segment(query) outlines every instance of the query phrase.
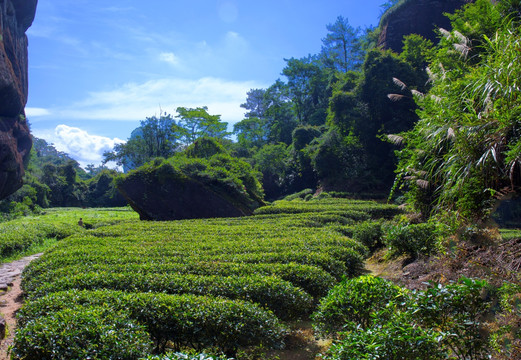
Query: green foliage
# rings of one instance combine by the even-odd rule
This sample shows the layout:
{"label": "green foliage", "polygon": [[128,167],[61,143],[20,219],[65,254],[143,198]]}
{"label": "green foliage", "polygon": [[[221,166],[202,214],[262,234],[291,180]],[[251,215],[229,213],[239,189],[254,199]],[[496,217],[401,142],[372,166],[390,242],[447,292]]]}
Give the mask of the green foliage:
{"label": "green foliage", "polygon": [[227,152],[222,144],[218,142],[216,138],[209,138],[203,137],[199,138],[186,148],[184,152],[188,158],[210,158],[217,154],[226,154]]}
{"label": "green foliage", "polygon": [[227,123],[221,122],[220,115],[210,115],[208,112],[208,107],[204,106],[202,107],[194,108],[178,107],[176,110],[179,115],[175,116],[179,119],[179,125],[183,130],[184,144],[192,144],[198,137],[206,137],[225,138],[230,134],[226,131],[227,127]]}
{"label": "green foliage", "polygon": [[111,161],[115,161],[118,165],[122,165],[126,169],[132,169],[140,166],[152,159],[158,157],[168,157],[172,155],[181,144],[181,138],[186,134],[186,129],[182,128],[175,120],[172,115],[165,113],[161,113],[159,117],[153,116],[141,121],[141,125],[132,132],[131,136],[126,143],[115,144],[113,151],[104,153],[104,163]]}
{"label": "green foliage", "polygon": [[320,128],[315,126],[311,126],[307,125],[308,126],[300,126],[294,129],[292,135],[292,144],[294,149],[298,151],[298,150],[302,150],[308,145],[316,138],[320,137],[322,133]]}
{"label": "green foliage", "polygon": [[351,70],[358,70],[363,62],[364,54],[362,47],[360,34],[361,32],[360,28],[353,28],[349,23],[348,19],[341,16],[339,16],[334,24],[329,24],[326,26],[328,33],[324,39],[322,39],[323,46],[321,55],[325,58],[325,62],[330,66],[339,71],[343,72],[347,72]]}
{"label": "green foliage", "polygon": [[137,218],[137,214],[128,209],[76,209],[72,210],[62,209],[58,211],[49,208],[45,213],[37,217],[33,215],[5,222],[0,224],[0,257],[4,258],[13,256],[35,245],[42,244],[46,239],[55,238],[59,240],[63,239],[75,233],[81,233],[85,230],[77,225],[78,219],[82,216],[87,227],[95,227],[101,224],[106,224],[119,222],[127,219],[129,220]]}
{"label": "green foliage", "polygon": [[262,173],[262,182],[264,190],[268,199],[275,199],[281,196],[285,190],[286,183],[285,179],[290,170],[288,162],[289,153],[286,145],[282,143],[276,144],[268,144],[259,149],[257,153],[253,155],[254,168]]}
{"label": "green foliage", "polygon": [[395,225],[391,224],[387,225],[385,229],[384,240],[385,244],[390,248],[391,252],[398,255],[405,254],[415,259],[421,256],[426,256],[430,255],[435,251],[436,239],[436,227],[431,223],[410,224],[404,223]]}
{"label": "green foliage", "polygon": [[125,206],[127,202],[117,190],[115,186],[114,179],[120,174],[114,170],[103,169],[97,173],[94,177],[86,181],[87,188],[84,197],[83,205],[85,206],[98,208],[117,207]]}
{"label": "green foliage", "polygon": [[[392,317],[391,319],[371,328],[365,329],[358,329],[355,331],[343,333],[339,341],[335,342],[328,351],[322,358],[329,360],[354,360],[363,359],[370,360],[375,359],[398,360],[436,360],[445,358],[446,354],[439,346],[439,334],[432,330],[425,330],[412,323],[410,314],[399,312]],[[386,314],[377,311],[374,316],[380,318],[387,318]]]}
{"label": "green foliage", "polygon": [[[393,205],[378,203],[374,201],[356,200],[334,198],[330,198],[314,201],[292,201],[280,200],[275,202],[268,206],[263,207],[256,210],[255,214],[259,215],[264,214],[287,214],[310,213],[322,212],[326,211],[330,213],[334,212],[340,215],[358,221],[366,220],[369,218],[384,218],[389,219],[402,212],[397,206]],[[332,209],[334,206],[334,211]]]}
{"label": "green foliage", "polygon": [[436,329],[442,334],[441,345],[450,350],[457,359],[488,359],[488,335],[484,329],[485,317],[492,304],[487,300],[489,287],[486,281],[477,280],[465,278],[461,278],[459,282],[445,286],[434,284],[426,290],[415,294],[415,315],[424,327]]}
{"label": "green foliage", "polygon": [[[184,295],[173,295],[153,293],[131,293],[106,290],[102,291],[79,291],[57,292],[30,302],[19,313],[20,332],[24,333],[26,328],[39,325],[39,319],[48,314],[57,313],[73,306],[78,318],[91,307],[101,307],[105,312],[117,314],[124,311],[132,321],[144,327],[155,344],[156,351],[164,352],[166,343],[170,341],[178,352],[182,347],[190,346],[200,349],[214,347],[225,353],[233,356],[239,347],[263,344],[267,346],[280,346],[286,330],[272,313],[265,311],[251,303],[204,296]],[[19,346],[15,339],[15,347]],[[95,344],[84,344],[90,346],[95,346]],[[31,351],[30,347],[24,351]]]}
{"label": "green foliage", "polygon": [[521,285],[505,282],[498,290],[499,303],[502,311],[496,316],[497,322],[490,335],[490,345],[493,350],[493,354],[499,359],[504,359],[515,358],[519,352],[520,348],[521,330],[518,324],[519,319],[521,315]]}
{"label": "green foliage", "polygon": [[446,33],[430,67],[433,86],[427,96],[419,96],[416,100],[421,109],[418,113],[422,120],[418,122],[413,130],[403,134],[406,146],[399,153],[398,177],[406,187],[409,202],[426,216],[438,210],[455,212],[465,220],[481,222],[488,217],[496,199],[509,192],[514,192],[518,182],[520,149],[518,145],[519,91],[517,80],[520,76],[521,69],[519,59],[519,29],[513,21],[500,21],[500,17],[508,15],[499,13],[500,7],[488,1],[476,1],[451,18],[456,30]]}
{"label": "green foliage", "polygon": [[325,123],[326,111],[330,94],[328,86],[329,79],[328,78],[329,72],[320,62],[316,57],[308,56],[307,58],[297,59],[293,58],[285,60],[287,64],[281,73],[288,78],[287,88],[292,101],[293,108],[299,125],[321,125]]}
{"label": "green foliage", "polygon": [[267,137],[266,123],[266,119],[262,119],[257,117],[249,117],[239,122],[235,123],[233,129],[233,133],[237,135],[237,140],[240,145],[248,148],[255,147],[260,147],[266,143]]}
{"label": "green foliage", "polygon": [[201,353],[187,353],[185,350],[184,352],[170,353],[162,355],[148,356],[142,360],[232,360],[226,356],[208,355]]}
{"label": "green foliage", "polygon": [[[223,139],[230,135],[226,131],[227,123],[221,122],[220,115],[209,115],[207,107],[190,108],[178,107],[176,117],[163,112],[159,117],[152,116],[141,122],[141,126],[135,129],[126,143],[116,144],[113,151],[104,153],[104,163],[114,161],[128,170],[137,168],[155,158],[167,158],[173,155],[184,145],[189,145],[201,137],[211,137]],[[180,120],[176,122],[175,118]]]}
{"label": "green foliage", "polygon": [[[24,284],[25,290],[49,288],[46,283],[49,278],[56,279],[60,286],[69,288],[74,287],[100,287],[104,281],[108,285],[112,280],[101,279],[92,275],[82,275],[94,272],[106,274],[110,278],[114,279],[120,275],[127,284],[114,284],[119,288],[136,288],[146,285],[137,284],[135,279],[128,278],[128,274],[136,274],[137,278],[150,282],[151,286],[157,286],[166,280],[164,274],[173,274],[172,283],[166,284],[161,290],[172,289],[176,291],[186,290],[190,292],[202,291],[187,283],[176,278],[179,274],[193,279],[195,275],[208,277],[200,278],[195,277],[195,281],[202,286],[206,282],[211,291],[219,291],[215,285],[208,284],[209,276],[218,276],[226,279],[217,278],[217,282],[240,283],[248,284],[252,278],[266,284],[255,284],[250,288],[227,290],[230,297],[245,297],[258,296],[265,297],[269,301],[259,300],[263,304],[270,302],[275,305],[272,294],[250,294],[251,290],[272,287],[274,296],[286,296],[286,294],[276,294],[276,287],[280,285],[288,287],[290,291],[297,298],[287,300],[291,303],[303,301],[303,308],[294,308],[296,315],[305,312],[307,296],[298,290],[275,279],[281,279],[290,283],[295,287],[302,289],[316,299],[326,295],[328,290],[336,283],[336,279],[320,267],[295,263],[248,263],[218,262],[201,258],[183,262],[172,262],[157,264],[151,261],[144,263],[111,263],[111,258],[107,257],[104,263],[87,263],[77,262],[71,265],[63,264],[48,269],[50,261],[45,265],[46,271],[42,273],[42,267],[31,267],[26,270]],[[67,276],[73,277],[78,275],[82,278],[88,278],[88,281],[66,280]],[[259,279],[260,275],[274,277],[267,280]],[[180,284],[176,288],[171,287],[176,280]],[[149,279],[158,274],[159,279]],[[290,304],[283,304],[279,306],[294,306]],[[241,279],[229,279],[232,277],[240,277]]]}
{"label": "green foliage", "polygon": [[[92,349],[98,340],[86,326],[81,329],[63,328],[61,315],[66,308],[78,319],[94,319],[98,311],[113,314],[125,313],[120,317],[125,324],[136,324],[135,328],[144,329],[153,342],[156,352],[163,352],[167,345],[178,351],[192,348],[197,352],[212,350],[234,357],[239,348],[246,349],[250,346],[261,346],[267,349],[281,346],[286,332],[279,319],[290,320],[307,317],[321,298],[342,278],[360,275],[367,249],[357,242],[344,236],[336,227],[352,224],[355,218],[368,218],[364,211],[376,214],[396,211],[395,207],[375,203],[326,198],[318,200],[282,202],[300,204],[314,211],[260,215],[247,218],[210,219],[168,222],[136,222],[134,217],[117,217],[113,219],[93,210],[50,211],[40,219],[44,223],[64,223],[75,232],[25,268],[22,286],[27,293],[26,304],[19,314],[19,329],[24,334],[52,326],[54,330],[45,332],[60,343],[75,336],[90,336],[81,348]],[[38,342],[46,336],[36,337],[30,342],[30,335],[23,335],[24,351],[48,351],[48,347]],[[99,329],[116,327],[107,316],[107,322],[98,322]],[[74,226],[81,213],[89,229]],[[38,224],[39,219],[32,219],[32,224]]]}
{"label": "green foliage", "polygon": [[144,181],[156,181],[160,183],[165,183],[174,179],[181,181],[190,178],[211,189],[238,206],[254,209],[263,203],[263,189],[257,178],[257,174],[248,163],[233,157],[225,152],[220,152],[222,148],[216,141],[209,139],[198,141],[193,147],[186,149],[191,156],[200,155],[209,155],[218,152],[208,158],[200,158],[190,157],[183,153],[179,153],[167,160],[158,158],[131,172],[116,179],[116,186],[120,186],[126,182],[131,182],[134,177]]}
{"label": "green foliage", "polygon": [[200,275],[182,274],[184,275],[154,273],[150,274],[137,273],[123,271],[119,272],[87,272],[75,273],[45,281],[43,284],[38,284],[36,278],[25,282],[24,288],[34,297],[41,297],[53,292],[76,289],[81,290],[92,290],[105,289],[135,292],[160,292],[170,294],[179,294],[188,293],[198,295],[221,296],[226,298],[247,300],[271,310],[280,318],[284,320],[293,319],[306,315],[311,310],[312,298],[302,290],[295,287],[291,284],[276,277],[251,275],[244,276]]}
{"label": "green foliage", "polygon": [[432,283],[430,287],[422,291],[408,292],[382,279],[365,276],[340,283],[321,301],[319,309],[314,315],[315,325],[320,331],[331,332],[345,330],[338,334],[338,338],[323,357],[327,359],[436,359],[446,358],[455,359],[489,359],[488,334],[484,327],[485,322],[492,305],[488,284],[484,281],[463,278],[457,283],[444,286]]}
{"label": "green foliage", "polygon": [[23,328],[17,330],[16,342],[11,355],[16,359],[104,359],[139,359],[148,354],[152,348],[152,343],[144,326],[138,324],[127,315],[123,309],[116,312],[100,306],[89,306],[85,307],[75,306],[71,308],[63,308],[48,314],[42,314],[37,322],[31,321],[27,322]]}
{"label": "green foliage", "polygon": [[358,224],[354,227],[353,236],[352,234],[353,239],[359,242],[367,247],[371,253],[377,249],[383,246],[383,237],[384,233],[381,221],[366,221]]}
{"label": "green foliage", "polygon": [[[388,319],[394,308],[406,299],[406,294],[397,286],[386,280],[377,277],[369,276],[363,276],[343,281],[332,289],[320,302],[319,308],[312,316],[315,328],[320,334],[333,334],[337,332],[345,330],[354,331],[359,327],[363,330],[372,327],[375,323],[384,322],[384,315]],[[379,311],[391,308],[389,312],[381,312]],[[378,312],[379,316],[375,317]]]}
{"label": "green foliage", "polygon": [[[399,56],[401,58],[411,65],[415,70],[423,70],[430,62],[434,56],[435,52],[433,43],[429,40],[424,38],[417,34],[411,34],[404,37],[402,51]],[[428,80],[425,72],[425,82]],[[421,84],[420,82],[417,84]]]}
{"label": "green foliage", "polygon": [[283,200],[286,201],[290,201],[298,199],[301,199],[308,200],[308,195],[313,195],[313,190],[311,189],[305,189],[295,194],[294,194],[286,196]]}
{"label": "green foliage", "polygon": [[321,182],[328,185],[335,185],[336,189],[344,187],[353,190],[363,189],[366,185],[364,179],[366,168],[366,154],[357,137],[351,135],[343,137],[334,127],[318,140],[318,145],[312,156],[312,162],[313,168]]}

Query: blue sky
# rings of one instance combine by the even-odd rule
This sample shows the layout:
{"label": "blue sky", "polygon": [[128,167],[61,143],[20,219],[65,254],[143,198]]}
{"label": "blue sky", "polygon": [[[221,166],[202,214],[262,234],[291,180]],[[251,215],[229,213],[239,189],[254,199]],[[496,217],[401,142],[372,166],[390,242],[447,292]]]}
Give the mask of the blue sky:
{"label": "blue sky", "polygon": [[67,152],[84,166],[90,163],[99,164],[103,152],[111,149],[115,143],[125,141],[140,121],[164,111],[174,114],[177,107],[208,106],[210,114],[220,114],[223,121],[232,124],[243,119],[244,111],[240,106],[246,100],[246,92],[253,88],[267,88],[278,78],[285,65],[284,58],[298,58],[318,53],[327,32],[326,25],[333,22],[341,15],[348,18],[351,25],[363,28],[377,23],[384,0],[320,0],[148,0],[39,0],[35,21],[27,33],[29,40],[29,98],[26,110],[33,134],[54,144],[61,151]]}

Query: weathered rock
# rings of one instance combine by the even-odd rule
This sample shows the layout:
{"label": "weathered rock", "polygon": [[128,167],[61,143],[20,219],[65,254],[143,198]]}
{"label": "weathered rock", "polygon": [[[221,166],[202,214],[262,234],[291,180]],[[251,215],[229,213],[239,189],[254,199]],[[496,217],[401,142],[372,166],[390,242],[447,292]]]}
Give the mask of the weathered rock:
{"label": "weathered rock", "polygon": [[28,41],[25,33],[31,24],[35,15],[37,0],[0,0],[0,200],[12,193],[22,186],[22,177],[24,172],[23,165],[24,160],[29,154],[31,146],[31,141],[24,111],[28,94],[28,53],[27,49]]}
{"label": "weathered rock", "polygon": [[378,46],[386,49],[391,49],[396,52],[401,52],[403,43],[403,36],[411,34],[419,34],[425,38],[437,43],[437,37],[435,29],[440,28],[450,29],[450,21],[443,13],[452,13],[472,0],[408,0],[403,5],[392,8],[389,13],[382,16],[380,27],[381,31],[378,43]]}
{"label": "weathered rock", "polygon": [[170,220],[223,217],[235,217],[251,215],[254,209],[263,204],[262,199],[254,199],[247,194],[238,192],[216,181],[206,181],[188,176],[168,164],[163,164],[153,170],[138,170],[117,181],[117,188],[135,211],[139,213],[141,220]]}

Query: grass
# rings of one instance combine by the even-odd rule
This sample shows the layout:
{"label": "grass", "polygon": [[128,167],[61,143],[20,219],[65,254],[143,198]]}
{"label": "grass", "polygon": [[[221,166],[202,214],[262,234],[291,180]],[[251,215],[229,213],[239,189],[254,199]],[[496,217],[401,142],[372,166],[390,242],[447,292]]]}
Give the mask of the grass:
{"label": "grass", "polygon": [[25,257],[44,252],[48,250],[54,246],[58,241],[56,238],[45,238],[42,243],[34,243],[24,250],[16,252],[8,256],[0,257],[0,263],[9,263],[14,261],[19,260]]}
{"label": "grass", "polygon": [[516,238],[521,238],[521,229],[499,229],[500,233],[503,240],[507,241]]}
{"label": "grass", "polygon": [[[43,252],[55,245],[57,241],[65,238],[71,235],[84,232],[88,229],[94,229],[103,226],[113,225],[124,222],[135,222],[138,218],[138,214],[126,206],[125,208],[60,208],[46,209],[43,214],[18,218],[7,222],[0,223],[0,262],[10,262],[32,254]],[[85,228],[78,226],[78,221],[82,217]]]}

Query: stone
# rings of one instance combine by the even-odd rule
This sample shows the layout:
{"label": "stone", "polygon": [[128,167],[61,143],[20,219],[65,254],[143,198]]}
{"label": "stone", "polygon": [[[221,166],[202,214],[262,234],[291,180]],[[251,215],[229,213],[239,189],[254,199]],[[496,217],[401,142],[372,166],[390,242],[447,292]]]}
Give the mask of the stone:
{"label": "stone", "polygon": [[253,199],[243,194],[238,194],[232,191],[227,191],[213,183],[204,183],[181,173],[168,165],[164,165],[154,171],[146,170],[131,173],[117,183],[117,188],[126,199],[131,207],[139,214],[141,220],[156,220],[160,221],[186,219],[222,217],[235,217],[252,215],[255,208],[263,204],[262,199]]}
{"label": "stone", "polygon": [[403,44],[403,36],[411,34],[418,34],[432,41],[435,45],[438,41],[435,30],[441,27],[450,30],[450,21],[443,13],[453,13],[467,3],[472,2],[468,0],[410,0],[395,8],[391,8],[391,12],[383,15],[379,26],[381,31],[378,42],[378,46],[385,49],[390,49],[396,52],[401,52]]}
{"label": "stone", "polygon": [[140,216],[140,220],[159,220],[159,221],[170,220],[222,217],[236,217],[250,215],[254,212],[248,208],[240,207],[216,193],[207,187],[194,180],[186,179],[182,181],[171,180],[166,183],[161,183],[152,181],[148,181],[135,177],[117,187],[118,189],[127,200],[129,204]]}
{"label": "stone", "polygon": [[25,33],[32,23],[36,12],[37,0],[0,0],[0,199],[4,198],[19,189],[22,185],[22,179],[24,172],[23,164],[29,155],[32,144],[24,109],[27,101],[28,91],[28,53],[27,49],[28,41]]}

